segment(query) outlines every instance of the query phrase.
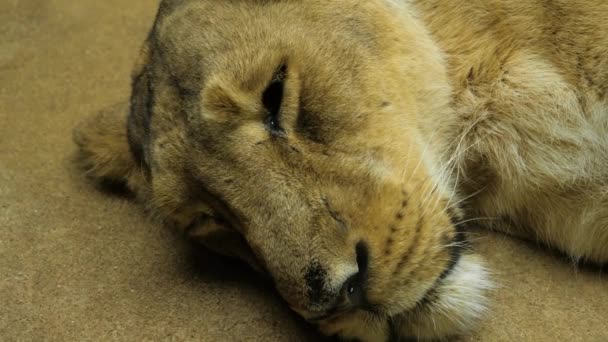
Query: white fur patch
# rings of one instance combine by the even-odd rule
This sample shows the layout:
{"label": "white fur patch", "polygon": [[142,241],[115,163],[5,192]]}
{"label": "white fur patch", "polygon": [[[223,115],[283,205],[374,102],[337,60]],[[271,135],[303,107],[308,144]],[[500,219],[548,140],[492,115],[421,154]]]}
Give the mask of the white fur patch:
{"label": "white fur patch", "polygon": [[478,256],[470,254],[462,256],[450,274],[437,288],[437,299],[430,304],[419,310],[414,310],[406,319],[400,330],[403,336],[413,336],[424,339],[430,339],[443,338],[460,334],[472,328],[477,321],[481,319],[487,308],[486,292],[494,288],[493,283],[490,279],[488,271]]}

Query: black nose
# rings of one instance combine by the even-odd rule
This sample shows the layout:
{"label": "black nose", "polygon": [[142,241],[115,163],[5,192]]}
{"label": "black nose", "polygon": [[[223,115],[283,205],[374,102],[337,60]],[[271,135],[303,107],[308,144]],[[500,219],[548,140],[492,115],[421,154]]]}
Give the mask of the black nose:
{"label": "black nose", "polygon": [[347,279],[343,285],[340,292],[344,297],[349,307],[354,308],[362,307],[367,305],[366,291],[367,287],[368,277],[369,252],[366,244],[362,241],[356,244],[356,259],[358,267],[358,272]]}
{"label": "black nose", "polygon": [[369,254],[367,245],[362,240],[355,246],[356,254],[356,260],[358,267],[358,272],[350,276],[342,285],[338,293],[333,292],[334,299],[331,308],[325,310],[321,313],[306,318],[310,321],[317,321],[324,320],[354,309],[360,309],[369,311],[373,311],[373,307],[369,303],[366,295],[368,284],[369,262]]}

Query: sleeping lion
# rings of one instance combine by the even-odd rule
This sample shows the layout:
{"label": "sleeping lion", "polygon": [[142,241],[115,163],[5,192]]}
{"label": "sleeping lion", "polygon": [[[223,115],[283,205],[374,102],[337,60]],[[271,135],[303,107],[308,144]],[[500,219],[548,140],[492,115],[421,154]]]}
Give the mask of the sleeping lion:
{"label": "sleeping lion", "polygon": [[467,332],[485,313],[485,294],[493,285],[482,259],[467,242],[467,226],[472,223],[544,243],[567,254],[576,262],[608,263],[608,1],[600,0],[230,0],[164,0],[133,72],[131,100],[87,119],[75,129],[74,137],[85,173],[97,181],[123,182],[155,217],[216,252],[241,259],[273,280],[277,290],[293,310],[327,334],[364,341],[442,339]]}

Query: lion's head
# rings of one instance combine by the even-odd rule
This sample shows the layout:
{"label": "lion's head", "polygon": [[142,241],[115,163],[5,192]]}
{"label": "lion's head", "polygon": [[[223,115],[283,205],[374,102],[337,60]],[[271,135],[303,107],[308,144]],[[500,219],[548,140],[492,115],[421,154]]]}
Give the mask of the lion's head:
{"label": "lion's head", "polygon": [[449,111],[449,89],[441,56],[415,18],[395,1],[318,0],[314,1],[162,1],[159,14],[135,68],[129,114],[116,108],[85,121],[74,132],[81,160],[92,177],[124,181],[156,214],[219,253],[240,257],[272,278],[280,294],[298,314],[319,325],[325,333],[366,340],[386,340],[393,336],[440,337],[460,332],[483,310],[483,288],[488,285],[482,265],[467,247],[460,223],[461,216],[449,181],[439,175],[444,174],[427,146],[433,138],[420,129],[429,111]]}

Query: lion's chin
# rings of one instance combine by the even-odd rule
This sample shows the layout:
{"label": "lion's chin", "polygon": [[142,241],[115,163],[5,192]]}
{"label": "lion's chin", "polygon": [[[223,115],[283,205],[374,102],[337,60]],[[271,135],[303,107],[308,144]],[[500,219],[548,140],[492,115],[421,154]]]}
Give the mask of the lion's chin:
{"label": "lion's chin", "polygon": [[440,340],[452,336],[465,334],[474,327],[483,316],[487,309],[487,300],[486,295],[494,286],[482,261],[476,254],[463,254],[450,274],[439,282],[420,305],[415,309],[393,317],[391,330],[391,335],[401,338],[410,337],[416,340]]}

